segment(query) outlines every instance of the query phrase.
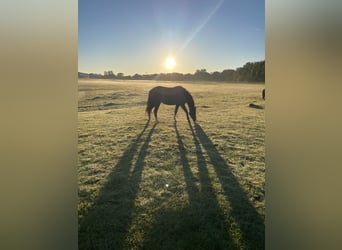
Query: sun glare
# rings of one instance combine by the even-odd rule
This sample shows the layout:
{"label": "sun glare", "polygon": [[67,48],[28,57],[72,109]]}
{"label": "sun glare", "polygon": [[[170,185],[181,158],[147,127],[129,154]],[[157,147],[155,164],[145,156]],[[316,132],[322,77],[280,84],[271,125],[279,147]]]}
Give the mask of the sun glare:
{"label": "sun glare", "polygon": [[165,64],[166,68],[171,69],[173,69],[176,64],[175,58],[171,56],[170,56],[166,59]]}

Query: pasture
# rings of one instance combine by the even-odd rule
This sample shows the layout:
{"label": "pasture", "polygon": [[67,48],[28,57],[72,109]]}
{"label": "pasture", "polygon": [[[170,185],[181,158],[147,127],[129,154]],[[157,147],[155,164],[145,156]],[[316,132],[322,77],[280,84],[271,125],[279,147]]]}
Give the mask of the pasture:
{"label": "pasture", "polygon": [[[265,189],[265,110],[248,107],[250,102],[265,107],[265,101],[260,97],[264,84],[192,83],[141,81],[83,80],[79,79],[78,120],[78,188],[79,249],[264,249]],[[189,124],[183,111],[179,108],[176,124],[173,120],[174,106],[161,105],[158,113],[159,123],[155,123],[153,115],[149,124],[145,113],[148,91],[156,85],[169,86],[183,85],[192,95],[197,108],[197,122]]]}

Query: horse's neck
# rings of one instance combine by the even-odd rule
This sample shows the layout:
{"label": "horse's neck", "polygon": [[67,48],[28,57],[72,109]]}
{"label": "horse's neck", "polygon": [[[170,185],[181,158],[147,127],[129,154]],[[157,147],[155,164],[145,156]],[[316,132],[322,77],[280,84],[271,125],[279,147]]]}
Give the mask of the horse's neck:
{"label": "horse's neck", "polygon": [[189,108],[193,108],[195,106],[194,101],[190,93],[186,91],[187,101]]}

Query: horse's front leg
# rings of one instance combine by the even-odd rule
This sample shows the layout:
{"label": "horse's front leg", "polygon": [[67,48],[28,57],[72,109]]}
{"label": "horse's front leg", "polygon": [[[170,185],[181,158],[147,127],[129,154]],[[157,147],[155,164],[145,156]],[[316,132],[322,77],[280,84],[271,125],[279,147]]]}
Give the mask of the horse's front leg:
{"label": "horse's front leg", "polygon": [[174,122],[176,122],[176,116],[178,111],[179,105],[176,105],[175,107],[174,118]]}
{"label": "horse's front leg", "polygon": [[188,111],[185,106],[184,104],[180,106],[182,107],[182,108],[186,114],[187,118],[188,122],[189,120],[189,118]]}

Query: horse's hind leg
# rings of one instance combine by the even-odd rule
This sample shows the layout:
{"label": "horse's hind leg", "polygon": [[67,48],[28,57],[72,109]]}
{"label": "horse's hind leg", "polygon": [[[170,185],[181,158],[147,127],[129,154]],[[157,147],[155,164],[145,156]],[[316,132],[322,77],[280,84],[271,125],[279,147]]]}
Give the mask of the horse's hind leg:
{"label": "horse's hind leg", "polygon": [[182,108],[186,114],[187,118],[188,122],[189,120],[188,109],[187,111],[185,104],[184,104],[180,106],[182,107]]}
{"label": "horse's hind leg", "polygon": [[161,103],[157,104],[156,103],[154,110],[154,114],[156,122],[159,122],[157,116],[157,114],[160,104]]}
{"label": "horse's hind leg", "polygon": [[175,107],[174,118],[174,122],[176,122],[176,115],[178,111],[179,105],[176,105]]}
{"label": "horse's hind leg", "polygon": [[146,112],[148,115],[148,121],[150,121],[150,115],[153,108],[153,106],[147,106],[146,111]]}

